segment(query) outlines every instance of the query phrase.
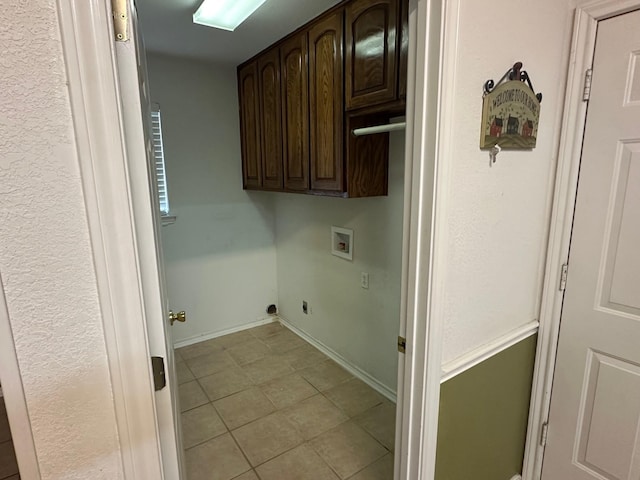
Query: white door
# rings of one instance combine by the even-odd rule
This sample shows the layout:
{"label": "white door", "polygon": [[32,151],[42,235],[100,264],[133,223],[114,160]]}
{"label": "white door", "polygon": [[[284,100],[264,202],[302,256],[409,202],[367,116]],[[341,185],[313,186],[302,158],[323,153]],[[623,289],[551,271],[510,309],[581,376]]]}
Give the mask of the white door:
{"label": "white door", "polygon": [[636,480],[640,479],[640,10],[599,22],[593,66],[593,80],[587,115],[569,260],[569,269],[563,309],[556,369],[554,377],[547,444],[543,465],[543,480]]}
{"label": "white door", "polygon": [[163,459],[164,479],[171,480],[186,478],[182,473],[182,438],[177,396],[178,392],[174,363],[174,354],[168,317],[169,308],[165,280],[160,232],[161,222],[156,183],[154,179],[155,169],[151,131],[151,108],[146,61],[142,39],[137,23],[135,4],[132,0],[129,4],[129,40],[116,43],[116,58],[122,105],[130,183],[142,280],[150,355],[164,358],[166,381],[166,386],[156,392],[155,405]]}

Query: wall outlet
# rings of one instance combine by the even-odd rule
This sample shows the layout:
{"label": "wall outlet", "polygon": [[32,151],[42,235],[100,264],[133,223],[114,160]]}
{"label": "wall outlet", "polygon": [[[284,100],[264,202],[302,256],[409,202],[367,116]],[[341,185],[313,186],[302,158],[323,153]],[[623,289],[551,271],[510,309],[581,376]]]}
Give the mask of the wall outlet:
{"label": "wall outlet", "polygon": [[366,272],[361,272],[361,288],[366,289],[370,288],[369,287],[369,274]]}
{"label": "wall outlet", "polygon": [[309,313],[308,302],[303,300],[302,305],[302,310],[304,314],[308,314]]}

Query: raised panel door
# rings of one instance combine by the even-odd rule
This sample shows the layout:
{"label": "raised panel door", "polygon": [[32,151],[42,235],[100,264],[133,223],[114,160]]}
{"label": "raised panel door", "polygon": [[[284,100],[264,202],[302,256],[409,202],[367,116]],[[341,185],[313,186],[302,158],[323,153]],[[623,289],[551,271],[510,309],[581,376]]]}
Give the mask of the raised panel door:
{"label": "raised panel door", "polygon": [[398,20],[399,0],[355,0],[346,6],[346,104],[348,110],[375,105],[395,100],[398,75],[398,53],[396,33]]}
{"label": "raised panel door", "polygon": [[281,118],[280,60],[278,49],[273,49],[263,54],[258,60],[260,119],[261,159],[262,175],[262,185],[263,189],[278,190],[283,189],[282,139]]}
{"label": "raised panel door", "polygon": [[258,83],[257,66],[255,62],[242,67],[238,73],[238,78],[240,113],[241,146],[242,156],[243,188],[260,188],[262,184],[262,174],[260,148],[259,112],[258,91]]}
{"label": "raised panel door", "polygon": [[568,268],[550,410],[547,444],[544,455],[542,478],[546,480],[564,479],[579,480],[637,480],[640,476],[640,287],[640,105],[640,10],[600,21],[593,63],[593,78],[585,127]]}
{"label": "raised panel door", "polygon": [[284,189],[292,191],[305,191],[309,189],[309,139],[308,56],[307,33],[304,32],[283,43],[280,48],[282,97],[283,170],[284,178]]}
{"label": "raised panel door", "polygon": [[343,176],[343,61],[342,55],[343,47],[343,11],[340,10],[314,24],[309,31],[309,84],[310,106],[311,189],[321,191],[336,191],[340,192],[344,191]]}

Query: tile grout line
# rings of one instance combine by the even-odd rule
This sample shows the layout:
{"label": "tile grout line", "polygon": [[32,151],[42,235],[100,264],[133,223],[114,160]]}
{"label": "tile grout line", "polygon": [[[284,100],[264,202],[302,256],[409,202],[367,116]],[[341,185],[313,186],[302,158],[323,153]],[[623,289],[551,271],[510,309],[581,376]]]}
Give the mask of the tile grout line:
{"label": "tile grout line", "polygon": [[[308,446],[337,477],[341,478],[339,474],[333,469],[316,449],[311,442],[317,438],[347,423],[351,422],[362,431],[377,444],[383,448],[384,453],[347,478],[351,478],[389,454],[393,455],[393,451],[388,448],[372,434],[355,420],[356,417],[363,415],[385,403],[384,399],[353,416],[350,415],[325,393],[358,377],[351,376],[322,391],[309,381],[302,371],[316,366],[333,359],[326,358],[298,370],[289,361],[285,361],[293,370],[279,375],[257,384],[253,378],[249,377],[251,384],[241,390],[214,400],[210,398],[200,380],[218,373],[196,377],[187,361],[178,353],[194,380],[205,395],[209,402],[184,411],[182,414],[204,406],[210,404],[226,429],[226,431],[189,447],[185,451],[199,446],[228,433],[251,469],[240,474],[240,477],[251,470],[259,479],[257,468],[282,456],[301,446]],[[339,411],[345,415],[346,419],[333,427],[310,438],[305,438],[296,423],[288,422],[302,438],[302,442],[255,466],[252,465],[233,432],[237,430],[274,414],[283,414],[284,411],[320,394],[320,395]],[[254,387],[260,390],[274,410],[232,430],[213,403]],[[271,355],[281,357],[299,348],[310,347],[322,353],[314,346],[302,338],[303,344],[282,352],[278,353],[263,339],[274,337],[282,333],[282,330],[260,338],[252,332],[248,332],[253,338],[228,347],[220,347],[222,352],[226,352],[235,367],[243,371],[246,365],[263,360],[266,356]],[[289,376],[296,375],[314,390],[314,394],[299,400],[293,404],[278,408],[274,402],[264,391],[262,387],[268,383]],[[237,359],[226,350],[243,345],[254,340],[259,341],[270,352],[255,360],[241,365]],[[191,357],[189,361],[201,356],[210,354],[205,353]],[[282,329],[286,331],[285,327],[280,324]],[[178,383],[178,388],[183,384]]]}

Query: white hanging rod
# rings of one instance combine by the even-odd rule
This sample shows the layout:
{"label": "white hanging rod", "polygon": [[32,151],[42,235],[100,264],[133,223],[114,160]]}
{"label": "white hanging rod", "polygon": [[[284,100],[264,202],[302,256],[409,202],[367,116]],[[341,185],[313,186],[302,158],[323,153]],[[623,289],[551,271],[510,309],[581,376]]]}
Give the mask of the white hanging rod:
{"label": "white hanging rod", "polygon": [[406,122],[400,122],[396,123],[392,123],[383,125],[359,128],[352,130],[353,135],[357,136],[370,135],[370,134],[383,133],[405,129],[406,125]]}

